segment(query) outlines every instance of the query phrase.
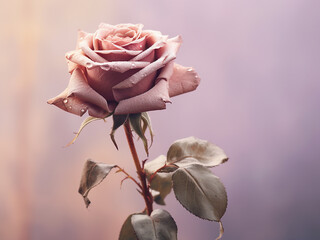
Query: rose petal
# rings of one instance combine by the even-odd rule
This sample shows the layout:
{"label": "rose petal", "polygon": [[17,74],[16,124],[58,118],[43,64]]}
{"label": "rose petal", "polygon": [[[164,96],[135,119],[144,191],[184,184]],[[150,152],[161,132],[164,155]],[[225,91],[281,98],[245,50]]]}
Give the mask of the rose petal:
{"label": "rose petal", "polygon": [[177,53],[182,43],[182,40],[181,36],[178,35],[177,37],[171,38],[166,41],[166,45],[165,46],[161,48],[156,51],[156,57],[159,58],[163,56],[171,55],[176,56]]}
{"label": "rose petal", "polygon": [[70,79],[68,87],[60,94],[56,97],[49,100],[48,101],[49,104],[53,104],[62,109],[71,113],[81,116],[88,110],[89,114],[94,117],[101,117],[105,116],[111,112],[105,99],[92,89],[87,83],[84,75],[82,71],[78,68],[73,71]]}
{"label": "rose petal", "polygon": [[79,47],[84,53],[87,56],[92,60],[98,62],[105,62],[106,60],[98,54],[96,53],[92,50],[93,46],[93,34],[89,34],[79,42]]}
{"label": "rose petal", "polygon": [[167,81],[170,79],[173,73],[174,69],[174,61],[172,61],[167,64],[166,65],[166,66],[161,69],[161,71],[158,76],[156,80],[156,82],[161,81],[159,80],[163,79]]}
{"label": "rose petal", "polygon": [[106,100],[89,86],[87,82],[86,78],[81,70],[78,67],[73,73],[70,79],[68,87],[68,96],[72,94],[73,94],[77,97],[86,102],[92,103],[93,104],[108,112],[110,112],[108,105]]}
{"label": "rose petal", "polygon": [[114,114],[118,115],[119,114],[126,114],[143,112],[155,110],[165,109],[166,107],[166,103],[170,103],[170,99],[168,93],[168,85],[167,81],[164,80],[160,80],[153,88],[146,92],[137,96],[127,99],[120,101],[118,105],[115,110]]}
{"label": "rose petal", "polygon": [[189,67],[184,67],[178,64],[174,64],[174,68],[173,73],[169,81],[169,96],[171,97],[195,90],[198,86],[200,82],[200,79],[194,69]]}
{"label": "rose petal", "polygon": [[[92,60],[85,56],[82,50],[74,50],[76,51],[71,51],[65,54],[66,59],[78,65],[85,67],[89,66],[95,63]],[[70,65],[69,67],[69,71],[70,73],[73,72],[74,69],[71,69],[75,66],[74,65]]]}
{"label": "rose petal", "polygon": [[150,64],[150,62],[129,61],[128,61],[113,61],[115,62],[96,63],[88,64],[86,68],[91,69],[95,67],[102,67],[100,68],[106,71],[113,71],[123,73],[129,70],[133,69],[144,68]]}
{"label": "rose petal", "polygon": [[141,50],[136,50],[138,51],[122,49],[124,50],[95,50],[94,52],[101,56],[108,61],[129,61],[133,57],[141,53],[143,51]]}
{"label": "rose petal", "polygon": [[124,45],[122,45],[122,47],[128,50],[144,50],[146,47],[146,39],[145,37],[141,37],[141,38],[134,40]]}
{"label": "rose petal", "polygon": [[168,39],[164,38],[156,42],[151,46],[147,49],[135,57],[130,60],[133,61],[139,61],[143,59],[149,55],[156,49],[158,49],[164,46],[165,45],[165,41]]}
{"label": "rose petal", "polygon": [[81,30],[78,30],[78,35],[76,49],[77,49],[81,48],[79,46],[80,42],[82,42],[86,37],[91,35],[92,37],[92,34],[90,33],[85,32]]}
{"label": "rose petal", "polygon": [[142,69],[138,72],[132,75],[132,76],[113,87],[113,94],[116,100],[118,101],[135,96],[147,91],[151,86],[153,82],[155,75],[156,71],[164,66],[169,62],[175,59],[175,56],[169,55],[171,56],[164,56],[153,62],[146,67]]}

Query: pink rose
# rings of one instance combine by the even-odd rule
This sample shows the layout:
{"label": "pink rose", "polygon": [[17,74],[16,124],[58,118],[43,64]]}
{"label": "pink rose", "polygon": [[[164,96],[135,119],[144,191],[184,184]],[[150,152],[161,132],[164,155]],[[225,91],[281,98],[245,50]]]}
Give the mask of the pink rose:
{"label": "pink rose", "polygon": [[79,30],[76,50],[67,53],[66,57],[71,77],[67,88],[59,95],[49,100],[48,104],[53,104],[66,111],[81,116],[87,111],[92,117],[103,118],[110,113],[119,114],[124,114],[144,112],[154,110],[165,109],[171,97],[197,89],[200,80],[193,69],[184,67],[174,63],[177,52],[181,44],[181,37],[168,38],[157,31],[142,30],[143,24],[126,24],[112,25],[101,23],[96,33],[86,33]]}

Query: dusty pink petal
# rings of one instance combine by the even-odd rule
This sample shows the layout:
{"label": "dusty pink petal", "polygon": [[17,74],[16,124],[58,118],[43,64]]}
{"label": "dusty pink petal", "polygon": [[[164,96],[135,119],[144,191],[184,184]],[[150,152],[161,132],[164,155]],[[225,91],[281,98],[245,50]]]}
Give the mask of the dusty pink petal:
{"label": "dusty pink petal", "polygon": [[122,45],[122,47],[128,50],[144,50],[146,47],[146,38],[144,37],[137,39],[128,43],[124,45]]}
{"label": "dusty pink petal", "polygon": [[166,42],[165,46],[161,48],[156,51],[156,57],[159,58],[163,56],[170,55],[176,56],[177,53],[182,43],[182,39],[181,36],[176,36],[176,37],[168,39]]}
{"label": "dusty pink petal", "polygon": [[107,112],[110,112],[107,102],[103,97],[91,88],[88,84],[85,76],[82,71],[79,68],[74,70],[71,77],[67,88],[68,90],[68,97],[72,94],[85,102],[87,102],[99,107]]}
{"label": "dusty pink petal", "polygon": [[[94,62],[86,56],[84,54],[82,51],[83,50],[77,50],[73,51],[67,52],[65,56],[67,60],[81,66],[86,67],[91,65],[95,63]],[[68,72],[72,72],[75,69],[71,69],[73,70]],[[73,67],[73,65],[69,66],[72,67]]]}
{"label": "dusty pink petal", "polygon": [[115,115],[122,114],[136,113],[155,110],[165,109],[166,107],[166,103],[170,102],[170,99],[168,93],[168,85],[167,81],[163,80],[160,80],[153,88],[146,92],[140,95],[127,99],[120,101],[118,105],[115,110]]}
{"label": "dusty pink petal", "polygon": [[95,117],[100,118],[104,118],[108,113],[102,109],[101,109],[96,106],[84,102],[80,99],[73,95],[68,96],[68,89],[65,89],[61,94],[56,97],[49,100],[48,101],[49,104],[52,104],[67,112],[75,114],[79,116],[82,116],[87,110],[89,114],[89,115]]}
{"label": "dusty pink petal", "polygon": [[139,69],[147,67],[150,63],[150,62],[129,61],[128,61],[112,61],[114,62],[97,63],[87,64],[87,69],[91,69],[96,67],[100,67],[102,69],[106,71],[111,71],[123,73],[130,70],[135,69]]}
{"label": "dusty pink petal", "polygon": [[178,95],[195,90],[198,86],[200,82],[200,79],[194,69],[189,67],[184,67],[178,64],[174,64],[174,68],[173,73],[169,81],[169,96],[172,97]]}
{"label": "dusty pink petal", "polygon": [[79,49],[81,49],[85,55],[91,59],[92,60],[98,62],[105,62],[106,60],[98,54],[93,51],[93,34],[87,34],[85,38],[82,39],[79,43]]}
{"label": "dusty pink petal", "polygon": [[108,101],[115,101],[113,94],[112,87],[136,73],[140,69],[131,69],[123,73],[112,71],[106,71],[104,70],[100,67],[96,67],[94,68],[88,69],[86,70],[87,74],[87,78],[88,82],[91,87]]}
{"label": "dusty pink petal", "polygon": [[78,30],[78,35],[76,49],[77,49],[81,48],[79,46],[80,42],[82,42],[86,37],[87,39],[87,36],[91,35],[92,37],[92,34],[90,33],[85,32],[81,30]]}
{"label": "dusty pink petal", "polygon": [[161,71],[158,76],[156,80],[156,83],[161,80],[163,79],[167,81],[169,81],[169,80],[171,77],[173,73],[174,69],[174,63],[175,65],[174,61],[171,61],[162,68]]}
{"label": "dusty pink petal", "polygon": [[148,30],[144,30],[141,34],[141,36],[146,36],[147,40],[148,47],[149,46],[150,46],[159,41],[163,39],[163,38],[167,38],[167,36],[166,35],[162,35],[162,33],[158,31]]}
{"label": "dusty pink petal", "polygon": [[124,49],[122,50],[95,50],[94,52],[104,58],[105,60],[110,61],[128,61],[134,57],[142,52],[142,50],[135,51],[133,50],[128,50]]}
{"label": "dusty pink petal", "polygon": [[81,116],[88,110],[89,115],[100,118],[104,117],[114,109],[114,105],[109,105],[113,108],[110,110],[107,103],[105,99],[89,87],[81,70],[78,68],[73,71],[73,72],[68,86],[62,93],[48,101],[49,104],[53,104],[62,109],[68,112]]}
{"label": "dusty pink petal", "polygon": [[107,62],[107,60],[103,57],[98,54],[90,48],[87,46],[81,46],[81,49],[86,56],[87,56],[92,60],[96,62],[101,63]]}
{"label": "dusty pink petal", "polygon": [[138,55],[131,59],[131,61],[139,61],[145,58],[153,52],[154,52],[154,50],[158,49],[164,46],[165,45],[165,41],[168,39],[164,38],[156,42],[151,46],[147,49]]}
{"label": "dusty pink petal", "polygon": [[152,85],[154,80],[155,75],[158,69],[162,68],[163,67],[169,62],[175,59],[175,57],[171,55],[170,56],[166,56],[162,57],[148,65],[148,66],[142,69],[138,72],[132,75],[132,76],[113,87],[113,94],[116,100],[118,101],[135,96],[147,91]]}
{"label": "dusty pink petal", "polygon": [[120,46],[115,45],[115,44],[108,40],[104,40],[97,38],[94,35],[93,40],[93,50],[121,50],[125,49]]}

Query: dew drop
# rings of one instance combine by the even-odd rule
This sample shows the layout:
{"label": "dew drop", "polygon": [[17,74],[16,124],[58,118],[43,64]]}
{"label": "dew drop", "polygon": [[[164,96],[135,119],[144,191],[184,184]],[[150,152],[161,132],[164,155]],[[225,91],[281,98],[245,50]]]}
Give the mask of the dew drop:
{"label": "dew drop", "polygon": [[67,107],[70,109],[72,109],[72,106]]}
{"label": "dew drop", "polygon": [[63,103],[67,104],[68,103],[68,99],[64,99],[63,102]]}
{"label": "dew drop", "polygon": [[85,109],[81,109],[81,111],[83,114],[86,110]]}
{"label": "dew drop", "polygon": [[131,68],[135,68],[136,66],[133,62],[131,65]]}
{"label": "dew drop", "polygon": [[186,71],[190,72],[193,71],[193,70],[194,69],[190,68]]}

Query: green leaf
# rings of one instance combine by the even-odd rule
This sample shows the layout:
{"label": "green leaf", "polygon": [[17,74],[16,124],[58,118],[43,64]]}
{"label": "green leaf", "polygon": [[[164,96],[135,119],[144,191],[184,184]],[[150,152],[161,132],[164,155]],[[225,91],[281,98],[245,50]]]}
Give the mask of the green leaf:
{"label": "green leaf", "polygon": [[228,158],[222,149],[215,145],[205,140],[203,140],[193,137],[189,137],[187,138],[181,139],[174,142],[169,149],[167,155],[167,163],[175,164],[180,167],[184,167],[188,166],[192,164],[199,164],[208,167],[213,167],[225,162],[229,159]]}
{"label": "green leaf", "polygon": [[157,170],[163,167],[166,163],[166,158],[163,154],[157,158],[145,164],[144,169],[148,180],[150,184],[150,188],[156,191],[152,191],[152,194],[156,203],[161,205],[165,205],[164,198],[171,192],[172,186],[172,173],[165,173],[157,172]]}
{"label": "green leaf", "polygon": [[89,116],[88,118],[83,121],[80,127],[80,128],[73,139],[65,146],[69,146],[75,142],[78,137],[85,126],[92,122],[96,120],[102,120],[100,119],[105,120],[101,118],[97,118]]}
{"label": "green leaf", "polygon": [[110,134],[111,139],[115,146],[118,151],[118,147],[114,137],[115,131],[127,121],[128,115],[128,114],[124,115],[113,115],[113,125],[112,130]]}
{"label": "green leaf", "polygon": [[174,192],[177,199],[185,208],[193,214],[203,219],[214,221],[220,221],[226,210],[227,206],[227,196],[225,188],[217,176],[213,175],[211,171],[207,168],[198,164],[194,164],[189,166],[185,168],[180,168],[176,171],[174,173],[172,177],[173,185]]}
{"label": "green leaf", "polygon": [[132,214],[128,216],[128,217],[125,221],[121,229],[119,237],[119,240],[138,240],[138,239],[131,223],[131,217],[134,215]]}
{"label": "green leaf", "polygon": [[142,125],[142,120],[141,113],[136,113],[138,114],[130,114],[129,117],[130,123],[132,128],[141,139],[143,142],[144,146],[147,156],[149,156],[148,145],[147,139],[146,138],[141,125]]}
{"label": "green leaf", "polygon": [[97,163],[89,159],[86,162],[83,169],[80,184],[80,186],[78,191],[83,197],[87,208],[89,206],[91,202],[90,201],[87,196],[88,196],[90,190],[102,182],[112,169],[113,168],[117,166],[115,165],[111,165],[103,163]]}
{"label": "green leaf", "polygon": [[131,217],[131,222],[135,232],[139,240],[177,240],[177,227],[175,221],[167,211],[160,209],[155,209],[151,214],[151,216],[140,214],[136,214]]}

